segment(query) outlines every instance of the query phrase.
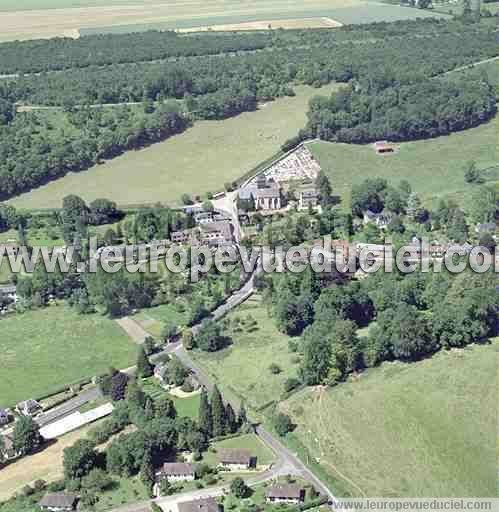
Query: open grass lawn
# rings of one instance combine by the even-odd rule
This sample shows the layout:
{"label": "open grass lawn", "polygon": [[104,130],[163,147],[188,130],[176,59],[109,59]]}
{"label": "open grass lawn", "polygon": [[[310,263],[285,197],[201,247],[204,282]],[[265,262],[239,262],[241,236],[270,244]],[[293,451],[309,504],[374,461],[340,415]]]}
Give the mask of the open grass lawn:
{"label": "open grass lawn", "polygon": [[[275,454],[261,441],[259,437],[254,434],[243,434],[243,435],[213,443],[210,445],[210,450],[203,454],[203,462],[212,465],[218,465],[218,459],[215,451],[222,448],[243,449],[250,451],[252,455],[257,456],[257,465],[270,465],[275,459]],[[213,448],[215,452],[211,450]]]}
{"label": "open grass lawn", "polygon": [[258,111],[245,113],[233,118],[221,121],[200,121],[184,133],[145,149],[129,152],[104,164],[79,173],[73,173],[8,201],[17,207],[35,208],[60,207],[63,197],[76,191],[87,201],[106,196],[121,205],[163,201],[180,201],[181,194],[186,192],[193,194],[221,190],[225,182],[239,177],[250,170],[260,162],[277,152],[284,141],[297,133],[306,123],[306,113],[309,99],[317,93],[328,94],[336,87],[332,85],[320,89],[304,86],[296,87],[296,97],[279,99],[262,106]]}
{"label": "open grass lawn", "polygon": [[141,311],[133,316],[134,320],[138,322],[142,327],[154,337],[159,338],[160,336],[163,325],[170,322],[176,325],[181,326],[186,325],[187,313],[183,313],[178,311],[172,304],[165,304],[155,307],[141,310]]}
{"label": "open grass lawn", "polygon": [[196,420],[198,417],[200,398],[200,394],[199,393],[183,398],[172,395],[159,385],[158,381],[153,377],[151,377],[142,381],[142,386],[145,392],[155,400],[165,396],[171,399],[174,403],[178,416],[181,417],[185,416]]}
{"label": "open grass lawn", "polygon": [[111,365],[121,369],[134,363],[136,356],[136,346],[114,321],[99,315],[79,315],[69,307],[62,305],[47,308],[7,317],[0,320],[0,373],[1,377],[0,394],[0,405],[10,406],[23,399],[38,397],[86,377],[91,377],[108,369]]}
{"label": "open grass lawn", "polygon": [[[283,384],[287,378],[296,376],[298,367],[297,354],[290,352],[288,348],[288,341],[292,339],[277,330],[273,319],[268,316],[267,309],[257,301],[251,299],[233,311],[229,316],[232,320],[236,315],[243,318],[250,314],[257,321],[258,329],[253,332],[246,332],[232,333],[233,345],[223,350],[213,354],[197,351],[192,354],[196,360],[211,376],[221,388],[222,393],[238,401],[244,400],[247,407],[258,409],[272,401],[277,400],[284,391]],[[269,367],[273,362],[283,370],[278,374],[271,373]]]}
{"label": "open grass lawn", "polygon": [[113,483],[109,490],[106,491],[101,494],[98,502],[94,509],[99,511],[112,509],[128,503],[148,500],[149,498],[148,491],[138,476],[130,478],[118,478],[113,475]]}
{"label": "open grass lawn", "polygon": [[291,444],[297,440],[305,446],[311,456],[318,458],[321,466],[333,479],[332,487],[339,494],[393,497],[401,496],[480,497],[496,495],[497,341],[492,345],[470,347],[464,351],[442,352],[429,359],[409,365],[400,363],[385,364],[352,382],[345,383],[333,389],[307,389],[293,396],[280,406],[291,414],[297,428],[291,436]]}
{"label": "open grass lawn", "polygon": [[382,177],[397,183],[403,179],[408,180],[414,189],[427,201],[447,194],[462,193],[470,188],[463,182],[464,167],[467,161],[474,160],[480,168],[486,168],[499,163],[498,143],[499,116],[488,123],[469,130],[429,140],[401,143],[397,152],[389,155],[377,155],[371,145],[356,145],[322,142],[311,143],[309,147],[329,177],[335,194],[340,194],[345,204],[349,205],[351,185],[357,184],[370,177]]}

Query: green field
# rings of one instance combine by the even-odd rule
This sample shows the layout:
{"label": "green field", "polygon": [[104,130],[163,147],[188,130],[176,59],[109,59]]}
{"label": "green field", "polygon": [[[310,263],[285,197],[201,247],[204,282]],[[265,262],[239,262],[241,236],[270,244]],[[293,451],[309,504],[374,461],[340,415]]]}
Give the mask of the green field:
{"label": "green field", "polygon": [[158,381],[153,377],[151,377],[142,381],[142,386],[145,392],[155,400],[156,400],[162,397],[169,397],[174,403],[178,416],[186,416],[197,420],[199,409],[200,397],[199,393],[183,398],[172,395],[159,385]]}
{"label": "green field", "polygon": [[60,207],[63,197],[76,192],[87,201],[106,196],[121,205],[162,201],[178,201],[182,193],[200,193],[221,190],[225,182],[236,179],[279,150],[281,144],[305,125],[308,100],[317,93],[328,94],[336,87],[332,85],[321,89],[304,86],[296,87],[296,97],[279,99],[264,105],[256,112],[244,113],[234,118],[221,121],[200,121],[184,133],[145,149],[129,152],[102,165],[96,166],[85,172],[73,173],[39,188],[8,201],[17,207],[30,208]]}
{"label": "green field", "polygon": [[[109,33],[126,33],[149,30],[159,30],[188,29],[221,25],[233,25],[241,23],[256,21],[287,20],[299,20],[305,18],[330,18],[345,25],[350,24],[381,22],[390,22],[400,20],[433,17],[444,17],[442,13],[407,8],[396,5],[386,5],[359,0],[352,2],[335,2],[341,6],[331,3],[320,8],[311,8],[303,9],[303,4],[296,3],[289,9],[276,9],[277,5],[269,4],[265,9],[253,11],[249,14],[214,15],[183,17],[179,18],[173,17],[168,21],[148,23],[121,24],[104,27],[84,28],[80,29],[80,35],[87,35]],[[295,28],[301,28],[298,21]]]}
{"label": "green field", "polygon": [[292,415],[298,429],[291,435],[291,443],[299,441],[308,449],[308,453],[319,459],[321,466],[338,484],[333,488],[341,495],[396,497],[423,496],[482,497],[496,495],[497,343],[489,346],[474,346],[463,351],[442,352],[427,360],[412,364],[388,363],[334,389],[320,388],[308,389],[295,395],[281,406]]}
{"label": "green field", "polygon": [[[232,319],[236,316],[243,318],[250,314],[257,321],[258,329],[251,333],[243,331],[238,333],[232,332],[233,345],[217,353],[193,352],[194,357],[219,385],[224,395],[239,401],[244,399],[246,405],[254,410],[259,408],[278,398],[284,392],[283,383],[288,377],[296,377],[298,367],[297,360],[297,354],[289,351],[288,346],[289,337],[279,332],[275,326],[274,320],[268,316],[267,309],[257,301],[251,299],[231,313],[228,318]],[[277,364],[283,371],[278,374],[271,373],[268,366],[273,363]]]}
{"label": "green field", "polygon": [[113,320],[97,315],[79,315],[67,306],[59,305],[7,317],[0,320],[0,354],[0,373],[1,377],[0,402],[2,406],[10,406],[23,399],[38,397],[55,390],[64,385],[74,383],[80,379],[93,376],[108,369],[110,365],[120,368],[127,367],[134,363],[137,351],[136,346]]}
{"label": "green field", "polygon": [[142,327],[154,337],[159,338],[161,333],[162,328],[165,323],[172,323],[181,326],[185,325],[186,323],[187,314],[179,312],[171,303],[158,306],[142,310],[133,317]]}
{"label": "green field", "polygon": [[[348,205],[351,186],[371,177],[382,177],[395,182],[405,179],[409,181],[414,189],[427,201],[443,195],[461,193],[470,188],[465,185],[463,176],[465,163],[473,159],[480,168],[486,168],[499,163],[498,144],[497,136],[499,125],[499,116],[488,123],[472,129],[428,140],[400,143],[397,153],[389,155],[377,155],[371,145],[357,145],[323,142],[311,143],[309,147],[329,177],[335,194],[339,194]],[[499,181],[499,176],[494,175],[490,177]]]}

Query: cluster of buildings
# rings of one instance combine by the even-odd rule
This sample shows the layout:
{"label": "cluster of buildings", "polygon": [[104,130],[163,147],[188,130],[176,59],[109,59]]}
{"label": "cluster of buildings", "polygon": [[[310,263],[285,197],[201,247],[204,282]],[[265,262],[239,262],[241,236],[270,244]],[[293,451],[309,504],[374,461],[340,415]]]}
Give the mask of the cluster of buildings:
{"label": "cluster of buildings", "polygon": [[[292,190],[290,184],[285,185],[275,181],[271,178],[267,178],[263,173],[238,191],[238,205],[241,213],[248,211],[256,211],[271,212],[279,210],[287,206],[289,198],[288,190]],[[320,199],[320,195],[314,182],[305,182],[297,187],[294,193],[299,209],[318,206]]]}
{"label": "cluster of buildings", "polygon": [[234,244],[234,229],[230,219],[225,214],[214,211],[207,211],[199,206],[184,207],[184,212],[192,215],[194,219],[196,226],[192,228],[182,230],[174,231],[170,233],[171,242],[177,244],[186,244],[193,246],[205,245],[213,248],[230,245]]}

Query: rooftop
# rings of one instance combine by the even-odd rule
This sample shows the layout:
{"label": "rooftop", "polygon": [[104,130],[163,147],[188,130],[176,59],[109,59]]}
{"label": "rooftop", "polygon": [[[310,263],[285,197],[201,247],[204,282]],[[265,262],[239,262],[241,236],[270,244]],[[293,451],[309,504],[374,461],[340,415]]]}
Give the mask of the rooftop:
{"label": "rooftop", "polygon": [[74,508],[78,497],[74,494],[60,492],[56,493],[47,493],[38,504],[42,507],[67,509]]}
{"label": "rooftop", "polygon": [[167,462],[163,464],[161,469],[161,473],[168,475],[192,475],[195,473],[193,465],[188,463]]}
{"label": "rooftop", "polygon": [[218,450],[218,457],[221,463],[236,464],[250,464],[252,457],[251,453],[247,450],[243,449],[234,449],[227,448]]}
{"label": "rooftop", "polygon": [[197,500],[178,503],[178,512],[219,512],[221,508],[219,504],[212,498],[206,498]]}
{"label": "rooftop", "polygon": [[266,496],[270,498],[282,498],[301,499],[304,489],[297,485],[288,484],[282,485],[276,485],[268,488],[266,492]]}

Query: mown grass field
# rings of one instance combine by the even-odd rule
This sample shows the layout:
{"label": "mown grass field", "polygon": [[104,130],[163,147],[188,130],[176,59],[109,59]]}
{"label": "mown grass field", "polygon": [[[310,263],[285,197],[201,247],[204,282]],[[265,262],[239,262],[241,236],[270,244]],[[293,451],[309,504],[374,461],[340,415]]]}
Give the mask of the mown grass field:
{"label": "mown grass field", "polygon": [[136,346],[114,321],[99,315],[79,315],[67,306],[59,305],[7,317],[0,320],[0,373],[1,377],[0,394],[0,404],[4,407],[13,405],[23,399],[33,398],[56,390],[60,387],[97,374],[106,371],[111,365],[121,369],[134,363],[137,351]]}
{"label": "mown grass field", "polygon": [[[237,316],[244,318],[250,315],[257,321],[258,329],[252,332],[243,331],[231,334],[234,344],[223,350],[212,354],[197,351],[193,353],[194,358],[207,371],[220,387],[223,394],[239,401],[244,400],[246,406],[254,410],[258,409],[272,401],[277,400],[284,391],[283,386],[284,381],[290,377],[296,377],[298,365],[298,354],[290,352],[288,348],[288,342],[291,338],[279,332],[275,326],[274,320],[268,316],[267,309],[254,299],[251,299],[231,313],[228,318],[233,319]],[[273,374],[268,367],[273,363],[277,364],[282,369],[281,373]]]}
{"label": "mown grass field", "polygon": [[304,86],[296,87],[296,97],[285,98],[270,102],[255,112],[244,113],[236,117],[221,121],[200,121],[184,133],[145,149],[129,152],[102,165],[95,166],[87,171],[71,174],[8,201],[16,207],[29,208],[60,207],[63,197],[76,191],[87,201],[106,196],[121,205],[143,203],[153,203],[158,201],[179,202],[182,193],[202,193],[221,190],[225,182],[236,179],[278,151],[283,142],[297,133],[306,123],[306,114],[309,99],[317,93],[328,94],[337,86],[331,85],[320,89]]}
{"label": "mown grass field", "polygon": [[160,336],[163,325],[167,323],[172,323],[179,326],[182,326],[186,324],[187,314],[179,312],[172,304],[166,304],[146,309],[145,309],[134,315],[134,320],[138,322],[142,327],[154,337],[159,338]]}
{"label": "mown grass field", "polygon": [[309,147],[329,177],[335,194],[339,194],[348,207],[351,186],[371,177],[382,177],[397,183],[403,179],[408,180],[416,192],[427,201],[449,194],[461,194],[470,189],[463,180],[465,163],[474,160],[479,168],[486,168],[499,163],[497,136],[499,125],[499,116],[490,122],[472,129],[433,139],[398,144],[399,148],[396,153],[387,155],[377,155],[371,145],[356,145],[322,142],[311,143]]}
{"label": "mown grass field", "polygon": [[496,495],[497,343],[487,346],[474,346],[463,351],[442,352],[430,359],[408,365],[400,363],[385,364],[352,382],[345,383],[333,389],[307,389],[295,395],[281,406],[289,412],[297,428],[290,438],[291,443],[298,441],[304,445],[311,457],[315,457],[337,485],[332,488],[341,495],[396,497],[401,496],[480,497]]}

